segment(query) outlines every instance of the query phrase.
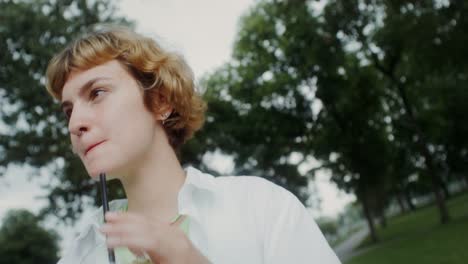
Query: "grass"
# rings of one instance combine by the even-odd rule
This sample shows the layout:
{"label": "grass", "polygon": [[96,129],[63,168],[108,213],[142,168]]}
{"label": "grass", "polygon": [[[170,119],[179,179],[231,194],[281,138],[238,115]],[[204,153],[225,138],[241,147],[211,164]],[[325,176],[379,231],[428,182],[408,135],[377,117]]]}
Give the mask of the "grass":
{"label": "grass", "polygon": [[[368,251],[347,261],[346,264],[388,264],[392,263],[405,264],[414,264],[418,263],[433,264],[464,264],[468,263],[468,194],[464,194],[453,198],[447,202],[452,219],[450,223],[446,225],[440,225],[437,208],[434,206],[427,207],[417,210],[416,212],[392,218],[388,220],[388,227],[377,231],[381,242],[375,246],[371,246]],[[365,240],[362,246],[369,246],[369,240]]]}

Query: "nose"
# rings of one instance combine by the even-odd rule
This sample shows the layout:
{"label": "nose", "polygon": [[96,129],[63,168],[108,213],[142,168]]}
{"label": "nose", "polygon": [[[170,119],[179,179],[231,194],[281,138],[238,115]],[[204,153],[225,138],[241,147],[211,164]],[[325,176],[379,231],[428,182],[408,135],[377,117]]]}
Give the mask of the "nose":
{"label": "nose", "polygon": [[76,105],[73,110],[72,116],[70,118],[68,126],[71,135],[74,135],[80,137],[84,134],[90,130],[89,114],[87,113],[86,109],[82,108],[77,105]]}

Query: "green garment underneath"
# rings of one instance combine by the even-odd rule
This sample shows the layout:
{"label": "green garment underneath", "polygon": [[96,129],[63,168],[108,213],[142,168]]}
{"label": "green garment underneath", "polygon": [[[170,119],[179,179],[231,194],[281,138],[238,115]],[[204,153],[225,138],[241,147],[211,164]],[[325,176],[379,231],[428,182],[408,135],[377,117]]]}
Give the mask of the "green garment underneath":
{"label": "green garment underneath", "polygon": [[[129,264],[134,263],[132,262],[136,260],[136,256],[127,248],[121,247],[120,248],[116,248],[115,251],[117,263],[122,264]],[[186,235],[188,235],[189,229],[189,220],[187,217],[181,222],[180,227]],[[172,223],[176,222],[182,215],[178,215],[170,222]],[[118,210],[122,211],[127,211],[127,209],[128,205],[124,205],[123,207]],[[151,263],[148,259],[147,263]]]}

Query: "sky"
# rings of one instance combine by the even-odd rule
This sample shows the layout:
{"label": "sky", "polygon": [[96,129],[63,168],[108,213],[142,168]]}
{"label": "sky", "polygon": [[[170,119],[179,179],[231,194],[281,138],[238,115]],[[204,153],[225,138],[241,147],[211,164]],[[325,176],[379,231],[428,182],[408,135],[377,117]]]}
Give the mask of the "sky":
{"label": "sky", "polygon": [[[229,60],[238,27],[239,18],[256,1],[252,0],[199,0],[195,1],[185,0],[121,0],[119,13],[137,22],[137,31],[163,42],[165,46],[182,54],[192,68],[197,79],[210,72]],[[45,170],[38,173],[27,167],[12,166],[4,177],[0,177],[0,220],[8,210],[14,208],[26,208],[36,213],[47,204],[46,200],[40,198],[46,195],[46,191],[39,187],[51,179]],[[322,201],[322,207],[320,211],[314,210],[313,215],[335,216],[349,202],[355,200],[354,196],[345,194],[337,190],[335,186],[329,182],[329,175],[322,173],[317,176],[314,189]],[[66,248],[78,228],[67,228],[56,223],[49,223],[50,228],[57,229],[63,238],[61,248]],[[232,169],[232,163],[229,159],[219,155],[212,155],[206,158],[219,165],[218,169],[228,172]],[[78,226],[83,222],[79,222]]]}
{"label": "sky", "polygon": [[183,0],[121,0],[121,13],[137,22],[137,29],[142,33],[147,34],[161,40],[184,55],[197,77],[221,65],[229,59],[237,30],[238,18],[256,1],[250,0],[199,0],[195,1]]}

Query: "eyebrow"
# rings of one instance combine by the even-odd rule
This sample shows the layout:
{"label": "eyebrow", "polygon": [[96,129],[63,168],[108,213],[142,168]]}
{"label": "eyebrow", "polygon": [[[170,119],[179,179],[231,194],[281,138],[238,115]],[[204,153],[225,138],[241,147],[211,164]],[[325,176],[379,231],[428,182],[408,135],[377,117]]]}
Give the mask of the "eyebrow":
{"label": "eyebrow", "polygon": [[[88,81],[82,86],[80,88],[78,93],[79,97],[81,97],[97,82],[103,80],[107,80],[110,78],[101,77],[97,77]],[[64,108],[69,106],[74,105],[69,101],[68,100],[61,103],[61,110],[64,111]]]}

